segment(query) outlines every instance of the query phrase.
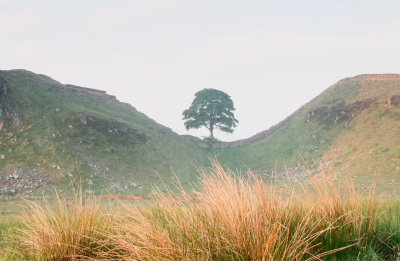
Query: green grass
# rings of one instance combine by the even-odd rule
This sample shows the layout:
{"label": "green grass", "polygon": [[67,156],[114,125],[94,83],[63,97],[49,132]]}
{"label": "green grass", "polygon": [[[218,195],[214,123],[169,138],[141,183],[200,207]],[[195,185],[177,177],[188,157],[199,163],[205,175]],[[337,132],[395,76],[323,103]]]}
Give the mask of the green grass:
{"label": "green grass", "polygon": [[[0,133],[0,154],[5,154],[6,160],[0,160],[0,170],[14,165],[25,169],[37,168],[51,176],[58,189],[71,193],[69,173],[73,175],[72,182],[99,193],[121,193],[149,194],[155,185],[172,184],[177,176],[186,190],[191,188],[191,183],[198,181],[196,166],[210,167],[210,159],[217,159],[223,166],[242,172],[248,169],[255,171],[275,171],[282,173],[299,163],[310,168],[316,167],[320,160],[332,162],[332,166],[344,173],[350,173],[355,176],[356,183],[363,187],[375,179],[379,181],[378,188],[380,192],[396,192],[400,182],[397,177],[400,172],[400,140],[399,135],[400,107],[389,108],[385,105],[390,97],[399,94],[399,80],[393,79],[387,80],[376,77],[372,80],[362,76],[342,80],[302,107],[270,135],[263,139],[248,145],[225,149],[205,150],[140,113],[110,99],[99,99],[91,95],[63,89],[63,85],[45,76],[21,70],[0,71],[0,77],[6,80],[10,89],[7,100],[19,117],[21,125]],[[358,108],[364,103],[369,103],[365,108]],[[60,166],[60,170],[54,169],[53,166]]]}
{"label": "green grass", "polygon": [[23,222],[19,216],[9,212],[3,213],[0,217],[0,260],[4,261],[13,260],[24,260],[22,257],[14,253],[11,248],[15,247],[15,243],[14,238],[16,235],[16,229],[23,229]]}
{"label": "green grass", "polygon": [[215,157],[225,166],[231,169],[240,170],[270,171],[285,172],[286,167],[290,168],[299,163],[313,169],[320,161],[328,162],[343,174],[349,174],[354,176],[357,185],[364,189],[366,184],[370,184],[374,179],[377,183],[377,188],[380,193],[385,193],[389,196],[394,193],[398,194],[400,163],[398,156],[400,149],[399,125],[400,121],[400,108],[395,106],[390,107],[386,106],[390,97],[400,94],[400,78],[387,80],[381,79],[379,75],[373,81],[366,76],[347,79],[335,84],[296,112],[281,126],[266,138],[248,145],[234,148],[215,150]]}
{"label": "green grass", "polygon": [[[21,124],[0,133],[0,153],[6,155],[6,160],[0,161],[0,167],[17,166],[28,169],[36,168],[52,175],[53,180],[59,188],[68,190],[70,180],[67,174],[74,175],[73,181],[98,192],[106,191],[124,193],[148,194],[155,184],[161,185],[161,179],[168,184],[177,176],[186,185],[196,179],[197,172],[195,166],[206,165],[209,158],[204,150],[137,111],[111,99],[99,99],[92,95],[65,90],[61,84],[47,77],[22,70],[0,71],[0,76],[7,81],[8,91],[7,102],[18,115]],[[127,190],[112,190],[112,182],[120,184],[123,189],[127,185]],[[131,186],[132,182],[139,185]],[[60,170],[54,169],[58,165]]]}
{"label": "green grass", "polygon": [[[234,173],[223,170],[218,164],[214,169],[202,171],[201,188],[190,195],[183,191],[179,194],[157,194],[157,200],[154,204],[133,206],[125,205],[112,209],[101,208],[99,202],[92,197],[86,198],[79,194],[72,200],[59,199],[50,204],[41,202],[28,203],[28,213],[19,221],[10,223],[4,219],[0,219],[0,232],[7,237],[15,235],[17,240],[13,245],[7,241],[4,247],[9,249],[28,260],[69,260],[79,257],[94,260],[290,260],[360,260],[369,261],[398,260],[400,243],[400,205],[398,199],[388,200],[377,200],[372,189],[369,196],[358,193],[350,182],[340,184],[325,174],[319,174],[305,183],[274,185],[264,183],[255,176],[239,177]],[[0,255],[0,260],[13,260],[10,251]],[[13,232],[15,227],[20,228],[19,232]]]}
{"label": "green grass", "polygon": [[221,163],[232,169],[239,169],[248,168],[256,170],[284,170],[286,166],[290,167],[300,162],[310,164],[322,157],[323,154],[345,127],[346,123],[342,122],[335,123],[335,119],[345,107],[345,105],[350,103],[359,93],[361,86],[359,82],[355,80],[344,81],[329,88],[319,96],[301,108],[295,113],[279,128],[263,140],[244,146],[216,151],[216,156]]}
{"label": "green grass", "polygon": [[336,139],[331,146],[325,153],[324,160],[334,160],[340,164],[337,169],[344,174],[349,174],[353,176],[357,184],[364,185],[370,183],[373,179],[378,183],[377,190],[384,197],[398,196],[399,192],[398,187],[400,183],[398,176],[400,172],[400,162],[397,156],[400,150],[399,123],[399,119],[397,116],[400,112],[400,108],[393,106],[389,108],[386,105],[388,99],[393,96],[399,94],[398,81],[383,81],[373,82],[367,81],[362,86],[358,99],[373,98],[377,99],[369,108],[361,112],[352,122],[351,127],[344,130]]}

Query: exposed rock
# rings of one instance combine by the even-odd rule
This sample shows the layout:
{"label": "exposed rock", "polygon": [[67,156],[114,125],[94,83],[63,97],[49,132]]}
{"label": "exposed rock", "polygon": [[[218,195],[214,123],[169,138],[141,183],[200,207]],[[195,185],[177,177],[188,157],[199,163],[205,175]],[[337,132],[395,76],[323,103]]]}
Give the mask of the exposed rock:
{"label": "exposed rock", "polygon": [[348,104],[346,104],[344,100],[338,99],[333,100],[329,102],[329,103],[319,107],[311,109],[307,114],[306,122],[315,121],[326,126],[330,126],[338,124],[344,122],[349,122],[361,112],[366,109],[377,100],[370,98],[364,100],[358,101]]}
{"label": "exposed rock", "polygon": [[4,198],[16,196],[26,196],[42,188],[50,183],[50,175],[35,169],[30,169],[26,170],[19,168],[11,167],[0,171],[0,198]]}
{"label": "exposed rock", "polygon": [[20,125],[20,121],[17,112],[13,110],[8,100],[7,99],[8,93],[9,91],[7,87],[7,82],[2,78],[0,78],[0,130],[13,126],[18,126]]}
{"label": "exposed rock", "polygon": [[94,191],[90,190],[85,190],[84,193],[88,195],[94,195],[95,194]]}
{"label": "exposed rock", "polygon": [[251,171],[247,174],[250,175],[255,175],[259,177],[268,182],[282,181],[287,182],[287,181],[298,182],[302,182],[307,180],[310,174],[314,174],[318,170],[312,170],[314,171],[307,170],[299,163],[297,163],[294,167],[286,169],[285,172],[277,172],[273,170],[268,171]]}
{"label": "exposed rock", "polygon": [[366,109],[372,104],[377,101],[376,100],[376,99],[371,98],[369,99],[364,100],[360,101],[357,101],[346,106],[345,111],[346,114],[349,115],[349,120],[352,120],[357,114]]}
{"label": "exposed rock", "polygon": [[118,102],[118,101],[115,96],[109,95],[104,91],[99,90],[95,89],[77,86],[76,85],[66,84],[67,85],[63,85],[61,88],[67,89],[68,91],[72,91],[80,93],[84,93],[89,94],[98,98],[105,101],[114,102]]}
{"label": "exposed rock", "polygon": [[53,165],[52,168],[55,169],[60,170],[61,169],[59,165]]}
{"label": "exposed rock", "polygon": [[395,96],[391,96],[386,103],[385,106],[390,108],[395,107],[400,107],[400,95],[393,95]]}

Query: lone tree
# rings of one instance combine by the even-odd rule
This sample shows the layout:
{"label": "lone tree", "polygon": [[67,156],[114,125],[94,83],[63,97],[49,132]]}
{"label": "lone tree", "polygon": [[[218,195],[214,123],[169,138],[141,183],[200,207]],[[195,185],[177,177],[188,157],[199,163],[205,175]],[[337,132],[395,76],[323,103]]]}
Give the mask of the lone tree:
{"label": "lone tree", "polygon": [[190,107],[183,112],[183,120],[185,120],[184,124],[187,130],[192,129],[197,129],[203,126],[207,128],[210,132],[211,138],[214,138],[214,129],[219,129],[224,132],[233,133],[233,129],[239,121],[234,116],[233,112],[235,109],[230,96],[222,91],[214,89],[203,89],[195,94],[195,97]]}

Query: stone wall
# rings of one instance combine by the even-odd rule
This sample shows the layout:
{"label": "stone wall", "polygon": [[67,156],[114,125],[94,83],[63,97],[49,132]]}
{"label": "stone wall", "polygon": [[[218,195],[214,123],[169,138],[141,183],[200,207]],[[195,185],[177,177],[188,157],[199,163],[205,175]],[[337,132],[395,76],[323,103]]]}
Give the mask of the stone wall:
{"label": "stone wall", "polygon": [[[285,119],[273,126],[268,129],[248,138],[230,142],[221,142],[213,144],[214,149],[215,148],[219,148],[224,149],[243,146],[251,144],[259,141],[264,139],[275,131],[283,125],[297,113],[302,109],[303,109],[303,105],[301,108],[297,110]],[[210,147],[201,139],[190,135],[181,135],[184,137],[188,139],[193,142],[197,143],[200,147],[206,148]]]}

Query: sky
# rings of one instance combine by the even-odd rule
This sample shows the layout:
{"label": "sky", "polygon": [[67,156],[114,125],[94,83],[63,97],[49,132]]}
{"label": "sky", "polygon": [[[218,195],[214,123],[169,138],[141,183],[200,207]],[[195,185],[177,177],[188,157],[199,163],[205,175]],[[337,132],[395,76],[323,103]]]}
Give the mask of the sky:
{"label": "sky", "polygon": [[208,135],[207,129],[185,131],[181,113],[190,106],[196,92],[206,88],[220,89],[230,95],[236,108],[235,115],[239,123],[233,134],[215,133],[216,138],[227,141],[247,138],[274,125],[332,85],[341,79],[367,73],[400,73],[400,1],[370,0],[293,1],[243,0],[112,0],[37,0],[33,1],[13,0],[0,0],[0,70],[25,69],[49,76],[61,82],[103,90],[122,101],[127,102],[151,118],[179,133],[203,137]]}

